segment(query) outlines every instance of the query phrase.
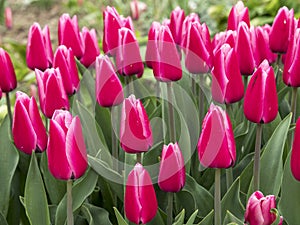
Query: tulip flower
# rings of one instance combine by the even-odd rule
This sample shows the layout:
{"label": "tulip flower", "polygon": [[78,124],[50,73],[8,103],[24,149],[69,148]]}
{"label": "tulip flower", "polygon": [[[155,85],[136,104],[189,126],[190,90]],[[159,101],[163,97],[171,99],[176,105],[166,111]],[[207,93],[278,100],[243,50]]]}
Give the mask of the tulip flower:
{"label": "tulip flower", "polygon": [[69,111],[60,110],[56,110],[53,115],[52,119],[50,120],[49,135],[47,152],[48,160],[48,164],[49,170],[54,177],[58,179],[64,180],[77,179],[81,177],[85,172],[87,167],[87,154],[83,136],[81,123],[78,116],[72,117]]}
{"label": "tulip flower", "polygon": [[273,68],[269,65],[267,60],[264,60],[260,65],[251,78],[246,91],[244,101],[244,113],[247,119],[255,123],[268,123],[272,121],[276,118],[278,110],[278,102],[276,90],[276,85],[275,76]]}
{"label": "tulip flower", "polygon": [[100,53],[100,52],[96,35],[95,29],[88,30],[88,28],[84,27],[82,29],[82,33],[84,45],[84,50],[82,58],[81,57],[80,61],[85,67],[89,67],[91,65],[95,62],[96,58]]}
{"label": "tulip flower", "polygon": [[118,77],[115,72],[114,67],[108,56],[103,56],[101,55],[96,58],[96,62],[95,66],[96,70],[96,83],[95,81],[96,88],[95,86],[97,102],[103,107],[110,107],[121,104],[124,98],[123,90],[122,85]]}
{"label": "tulip flower", "polygon": [[[272,212],[271,213],[271,209],[275,209],[276,207],[276,203],[275,196],[273,195],[264,196],[260,191],[255,191],[250,197],[247,204],[245,215],[245,222],[250,225],[271,225],[276,219],[276,214]],[[282,216],[278,225],[282,225],[283,220]]]}
{"label": "tulip flower", "polygon": [[16,96],[15,109],[14,111],[12,129],[12,134],[14,142],[17,148],[21,151],[27,154],[31,154],[33,150],[43,151],[46,149],[47,141],[47,137],[46,130],[41,118],[36,101],[34,97],[29,98],[25,93],[17,91]]}
{"label": "tulip flower", "polygon": [[244,95],[244,87],[241,74],[239,70],[239,65],[236,53],[234,49],[228,44],[224,44],[216,53],[214,60],[214,66],[212,70],[212,97],[216,102],[228,104],[236,102],[242,99]]}
{"label": "tulip flower", "polygon": [[199,14],[193,13],[192,13],[187,16],[186,16],[182,26],[182,38],[181,45],[183,49],[183,51],[185,51],[187,43],[187,39],[188,35],[187,34],[189,30],[189,27],[191,23],[196,22],[200,23],[200,19],[198,15]]}
{"label": "tulip flower", "polygon": [[294,32],[295,27],[294,22],[295,24],[294,17],[294,10],[292,9],[290,10],[285,6],[278,10],[277,14],[274,19],[272,27],[270,33],[269,42],[270,40],[270,49],[274,52],[282,53],[286,53],[288,46],[288,44],[292,37]]}
{"label": "tulip flower", "polygon": [[291,159],[290,164],[291,170],[293,175],[296,180],[300,181],[300,116],[297,120],[296,125],[294,137],[291,154]]}
{"label": "tulip flower", "polygon": [[147,5],[143,2],[136,0],[131,0],[130,4],[130,8],[131,14],[133,20],[137,20],[139,19],[142,12],[146,11],[147,7]]}
{"label": "tulip flower", "polygon": [[128,153],[137,153],[146,152],[151,147],[153,143],[152,136],[152,131],[148,117],[143,105],[139,99],[136,99],[134,95],[130,95],[129,97],[125,99],[123,104],[121,117],[120,128],[120,144],[123,150]]}
{"label": "tulip flower", "polygon": [[151,221],[155,217],[158,207],[155,191],[152,183],[151,178],[147,170],[143,168],[141,164],[137,163],[133,169],[129,174],[126,183],[125,195],[124,200],[124,208],[125,214],[128,220],[136,224],[141,224],[139,223],[145,224]]}
{"label": "tulip flower", "polygon": [[185,171],[184,160],[180,149],[178,145],[178,143],[173,144],[173,143],[168,144],[170,145],[164,145],[163,147],[160,165],[160,168],[158,178],[158,184],[161,190],[165,191],[166,192],[178,192],[182,189],[185,184]]}
{"label": "tulip flower", "polygon": [[6,92],[10,92],[16,88],[17,84],[16,76],[12,62],[8,53],[2,48],[0,48],[0,87],[2,91],[3,92],[8,93]]}
{"label": "tulip flower", "polygon": [[129,76],[137,74],[137,77],[141,77],[144,71],[144,66],[141,57],[139,49],[139,46],[133,31],[127,28],[123,27],[118,30],[118,47],[116,53],[116,61],[117,69],[119,73],[125,76]]}
{"label": "tulip flower", "polygon": [[60,17],[58,25],[58,39],[59,45],[64,45],[68,48],[72,48],[73,52],[76,57],[80,59],[83,55],[83,48],[82,37],[81,37],[76,14],[75,14],[71,20],[70,15],[65,13]]}
{"label": "tulip flower", "polygon": [[65,90],[68,95],[72,95],[78,90],[79,86],[79,78],[76,63],[73,52],[71,48],[67,49],[67,47],[63,45],[62,45],[57,48],[54,57],[53,67],[55,68],[59,68],[64,87]]}
{"label": "tulip flower", "polygon": [[170,18],[170,25],[169,27],[173,37],[174,41],[177,45],[181,45],[182,33],[182,28],[183,22],[185,18],[185,16],[184,9],[183,11],[180,7],[176,7],[171,13]]}
{"label": "tulip flower", "polygon": [[159,22],[153,21],[155,22],[152,22],[151,26],[148,32],[148,39],[145,56],[145,59],[147,67],[152,68],[152,63],[155,59],[155,55],[157,50],[156,47],[156,41],[155,41],[158,37],[159,32],[161,24]]}
{"label": "tulip flower", "polygon": [[12,15],[12,11],[10,7],[6,7],[5,10],[4,14],[5,16],[5,24],[7,29],[11,29],[13,24]]}
{"label": "tulip flower", "polygon": [[242,21],[244,21],[250,29],[250,22],[249,11],[247,7],[245,7],[242,1],[238,1],[232,8],[229,14],[228,19],[227,30],[237,30],[238,28],[239,23]]}
{"label": "tulip flower", "polygon": [[235,163],[236,155],[236,150],[231,122],[227,114],[223,109],[217,106],[212,103],[203,121],[202,127],[202,131],[199,139],[198,146],[198,153],[200,162],[204,167],[217,168],[226,168],[231,167]]}
{"label": "tulip flower", "polygon": [[233,48],[235,47],[237,32],[234,30],[235,31],[229,30],[226,31],[217,33],[214,37],[212,43],[213,54],[214,56],[219,49],[220,49],[223,44],[229,44],[231,48],[232,46]]}
{"label": "tulip flower", "polygon": [[46,117],[51,118],[53,114],[56,109],[64,109],[68,110],[69,108],[69,101],[63,85],[62,77],[58,68],[56,69],[50,68],[52,69],[48,69],[44,72],[41,71],[37,69],[35,71],[38,86],[38,90],[41,109],[43,113]]}

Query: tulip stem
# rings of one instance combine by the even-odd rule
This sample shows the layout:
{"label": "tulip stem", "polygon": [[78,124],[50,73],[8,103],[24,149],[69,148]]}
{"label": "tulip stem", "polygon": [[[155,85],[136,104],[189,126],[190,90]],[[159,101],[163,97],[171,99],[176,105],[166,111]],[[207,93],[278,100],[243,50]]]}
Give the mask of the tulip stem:
{"label": "tulip stem", "polygon": [[[112,125],[111,128],[111,134],[112,148],[113,164],[113,168],[117,173],[118,171],[118,141],[115,134],[113,127]],[[110,110],[112,122],[113,121],[117,118],[114,117],[113,109],[111,106]]]}
{"label": "tulip stem", "polygon": [[143,164],[142,163],[142,153],[137,153],[136,155],[136,159],[137,163]]}
{"label": "tulip stem", "polygon": [[202,121],[204,117],[204,91],[203,93],[204,88],[205,74],[200,74],[199,93],[199,108],[200,122],[202,125]]}
{"label": "tulip stem", "polygon": [[72,186],[73,182],[72,180],[68,180],[67,183],[67,225],[73,225],[74,223],[73,213],[72,202]]}
{"label": "tulip stem", "polygon": [[221,169],[218,169],[218,167],[215,171],[215,186],[214,203],[214,215],[215,221],[214,225],[221,225]]}
{"label": "tulip stem", "polygon": [[248,76],[243,76],[244,82],[244,93],[246,93],[246,91],[248,83]]}
{"label": "tulip stem", "polygon": [[[226,185],[228,191],[233,182],[233,171],[232,167],[230,167],[226,169]],[[229,116],[231,114],[232,110],[232,105],[230,104],[226,104],[226,112],[228,115]]]}
{"label": "tulip stem", "polygon": [[172,97],[173,97],[172,88],[172,82],[167,82],[167,99],[168,103],[169,119],[169,128],[170,138],[170,142],[175,142],[176,137],[175,134],[175,124],[174,113]]}
{"label": "tulip stem", "polygon": [[195,82],[196,76],[193,75],[195,74],[192,74],[190,75],[191,79],[192,89],[192,93],[195,97],[197,93],[196,84],[196,80]]}
{"label": "tulip stem", "polygon": [[255,152],[254,159],[253,178],[253,183],[254,191],[255,191],[259,190],[260,176],[260,154],[261,144],[262,128],[262,124],[258,123],[257,125],[256,132]]}
{"label": "tulip stem", "polygon": [[167,213],[167,225],[172,225],[173,219],[173,200],[174,194],[171,192],[169,192],[167,193],[168,197]]}
{"label": "tulip stem", "polygon": [[291,106],[292,118],[292,123],[295,123],[296,113],[297,96],[297,87],[293,87],[292,92]]}
{"label": "tulip stem", "polygon": [[9,94],[9,92],[8,92],[4,94],[6,95],[6,98],[7,107],[7,111],[10,121],[10,126],[12,127],[13,118],[12,117],[11,104]]}

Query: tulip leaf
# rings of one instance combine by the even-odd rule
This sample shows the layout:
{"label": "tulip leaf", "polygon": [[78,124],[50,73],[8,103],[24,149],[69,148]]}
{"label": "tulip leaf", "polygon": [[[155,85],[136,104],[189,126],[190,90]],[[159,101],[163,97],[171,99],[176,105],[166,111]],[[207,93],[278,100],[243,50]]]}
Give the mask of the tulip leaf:
{"label": "tulip leaf", "polygon": [[174,221],[173,225],[183,225],[184,223],[185,213],[185,209],[183,209],[175,218],[175,223]]}
{"label": "tulip leaf", "polygon": [[0,161],[0,179],[1,183],[0,188],[0,214],[1,212],[4,217],[6,217],[8,211],[10,198],[12,180],[18,164],[19,159],[19,155],[18,152],[13,144],[9,135],[11,131],[10,132],[9,120],[7,116],[2,123],[0,130],[1,143],[0,148],[0,156],[1,154]]}
{"label": "tulip leaf", "polygon": [[50,224],[50,218],[47,200],[47,197],[42,178],[34,151],[31,156],[31,160],[26,180],[24,197],[24,201],[26,213],[31,225]]}
{"label": "tulip leaf", "polygon": [[198,208],[190,217],[187,222],[186,225],[193,225],[198,213]]}
{"label": "tulip leaf", "polygon": [[214,220],[214,210],[211,210],[203,219],[198,225],[212,225]]}
{"label": "tulip leaf", "polygon": [[102,107],[98,104],[96,104],[95,109],[95,119],[101,129],[102,129],[105,140],[107,145],[110,150],[111,148],[111,141],[112,143],[111,137],[112,121],[112,117],[110,112],[108,108]]}
{"label": "tulip leaf", "polygon": [[3,214],[0,212],[0,224],[3,225],[8,225],[8,224]]}
{"label": "tulip leaf", "polygon": [[164,224],[167,222],[165,222],[167,217],[165,213],[159,208],[158,209],[156,215],[151,221],[146,224],[149,225],[153,225]]}
{"label": "tulip leaf", "polygon": [[230,212],[231,211],[227,211],[226,214],[223,224],[225,225],[230,224],[244,225],[244,223]]}
{"label": "tulip leaf", "polygon": [[81,210],[85,216],[85,217],[87,220],[89,225],[112,225],[112,224],[109,219],[109,213],[104,209],[90,204],[84,203],[81,209]]}
{"label": "tulip leaf", "polygon": [[118,225],[128,225],[128,224],[123,217],[116,207],[114,207],[115,214],[118,222]]}

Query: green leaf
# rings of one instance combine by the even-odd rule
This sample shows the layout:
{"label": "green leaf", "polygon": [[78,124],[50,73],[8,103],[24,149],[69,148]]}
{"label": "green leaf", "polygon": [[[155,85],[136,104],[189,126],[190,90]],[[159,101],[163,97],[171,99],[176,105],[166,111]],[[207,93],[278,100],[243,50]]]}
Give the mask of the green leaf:
{"label": "green leaf", "polygon": [[244,225],[243,221],[239,219],[235,216],[229,211],[227,211],[226,214],[223,224],[225,225],[230,224]]}
{"label": "green leaf", "polygon": [[120,213],[116,207],[114,207],[115,214],[118,222],[118,225],[128,225],[128,224]]}
{"label": "green leaf", "polygon": [[8,225],[8,224],[3,214],[0,212],[0,224],[3,225]]}
{"label": "green leaf", "polygon": [[24,201],[26,213],[31,225],[50,224],[50,218],[47,200],[47,197],[43,182],[37,162],[35,153],[33,152],[31,156],[31,159],[25,186]]}
{"label": "green leaf", "polygon": [[175,218],[175,223],[174,221],[173,225],[183,225],[184,221],[185,214],[185,210],[183,209]]}
{"label": "green leaf", "polygon": [[19,161],[19,156],[18,152],[12,143],[9,135],[11,131],[10,128],[10,123],[8,117],[6,117],[2,123],[0,130],[1,143],[0,148],[0,156],[1,154],[0,161],[0,179],[1,183],[0,188],[0,214],[1,212],[4,217],[6,217],[8,211],[10,198],[12,180]]}
{"label": "green leaf", "polygon": [[212,225],[214,220],[214,210],[211,210],[210,213],[205,216],[205,218],[203,218],[203,220],[197,225]]}
{"label": "green leaf", "polygon": [[109,214],[105,209],[89,204],[86,203],[82,205],[81,210],[83,213],[88,222],[89,225],[112,225],[112,224],[109,219]]}
{"label": "green leaf", "polygon": [[186,225],[193,225],[198,213],[198,208],[190,217],[187,222]]}

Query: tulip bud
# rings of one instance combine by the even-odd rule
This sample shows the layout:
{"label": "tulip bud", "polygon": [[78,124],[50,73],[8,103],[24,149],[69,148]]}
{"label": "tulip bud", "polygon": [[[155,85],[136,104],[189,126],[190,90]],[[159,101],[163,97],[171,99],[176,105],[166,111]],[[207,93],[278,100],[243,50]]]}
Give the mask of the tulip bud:
{"label": "tulip bud", "polygon": [[[271,213],[271,209],[275,209],[276,207],[276,203],[275,196],[273,195],[264,196],[260,191],[255,191],[250,197],[247,204],[245,215],[245,222],[250,225],[271,225],[276,219],[276,214],[272,212]],[[282,225],[283,220],[282,216],[278,225]]]}
{"label": "tulip bud", "polygon": [[182,38],[181,45],[183,49],[184,52],[185,50],[187,45],[187,41],[189,29],[190,24],[194,22],[196,22],[200,23],[200,19],[198,15],[196,13],[193,13],[189,14],[189,15],[185,17],[182,27]]}
{"label": "tulip bud", "polygon": [[252,76],[250,80],[245,94],[244,103],[244,113],[247,119],[255,123],[268,123],[272,121],[276,118],[278,110],[278,101],[277,97],[275,76],[273,68],[269,65],[267,60],[264,60],[257,69]]}
{"label": "tulip bud", "polygon": [[218,50],[224,45],[222,44],[229,44],[233,49],[235,46],[237,33],[236,31],[228,30],[224,32],[220,32],[215,35],[212,42],[213,55],[215,55]]}
{"label": "tulip bud", "polygon": [[173,144],[174,143],[170,143],[168,146],[164,145],[163,147],[160,165],[160,168],[158,178],[158,184],[161,190],[165,191],[166,192],[178,192],[182,189],[185,184],[185,171],[184,160],[180,149],[177,143]]}
{"label": "tulip bud", "polygon": [[69,108],[69,101],[63,85],[62,78],[60,72],[58,68],[56,69],[50,68],[52,69],[48,69],[44,72],[41,71],[37,69],[35,71],[38,86],[38,90],[41,109],[43,113],[46,117],[51,118],[53,114],[56,109],[64,109],[68,110]]}
{"label": "tulip bud", "polygon": [[124,203],[124,208],[125,214],[128,220],[136,224],[141,224],[139,223],[145,224],[151,221],[155,217],[157,210],[158,206],[155,191],[152,183],[151,178],[147,170],[143,168],[141,164],[137,163],[133,169],[129,174],[127,179],[125,192]]}
{"label": "tulip bud", "polygon": [[67,47],[63,45],[62,45],[57,48],[54,57],[53,67],[55,68],[59,68],[59,69],[65,90],[68,95],[72,95],[78,90],[79,84],[79,79],[78,72],[73,52],[71,48],[67,49]]}
{"label": "tulip bud", "polygon": [[21,151],[27,154],[31,154],[33,150],[38,149],[38,151],[43,151],[46,149],[47,141],[47,137],[46,130],[41,118],[36,101],[34,97],[29,98],[25,93],[21,92],[16,92],[16,99],[14,113],[13,117],[12,132],[14,142],[17,148]]}
{"label": "tulip bud", "polygon": [[228,44],[224,44],[216,53],[214,60],[214,66],[212,70],[212,99],[219,103],[224,103],[228,104],[236,102],[242,99],[244,95],[244,86],[241,74],[239,70],[239,65],[236,53],[234,49]]}
{"label": "tulip bud", "polygon": [[96,68],[96,83],[95,81],[96,88],[95,86],[97,102],[103,107],[110,107],[121,104],[124,98],[124,95],[122,85],[118,77],[115,72],[113,65],[108,56],[103,56],[101,55],[96,58],[95,70]]}
{"label": "tulip bud", "polygon": [[296,180],[300,181],[300,116],[297,120],[296,125],[294,137],[291,154],[291,159],[290,163],[291,169],[293,175]]}
{"label": "tulip bud", "polygon": [[249,11],[247,7],[245,7],[242,1],[238,1],[232,8],[228,17],[228,21],[227,30],[237,30],[238,26],[241,21],[244,21],[247,25],[249,29],[250,27],[250,22]]}
{"label": "tulip bud", "polygon": [[125,152],[132,153],[137,153],[146,152],[151,147],[153,143],[152,136],[152,131],[148,117],[143,105],[139,99],[136,99],[134,95],[130,95],[129,97],[125,99],[123,104],[122,111],[120,126],[120,144],[122,148]]}
{"label": "tulip bud", "polygon": [[76,14],[75,14],[71,20],[70,15],[65,13],[60,17],[58,25],[58,37],[59,45],[64,45],[68,48],[72,48],[74,54],[77,58],[81,58],[83,54],[83,47],[82,38],[80,34],[78,23]]}
{"label": "tulip bud", "polygon": [[130,3],[131,17],[132,15],[133,20],[138,20],[140,16],[141,13],[145,11],[146,11],[147,7],[147,5],[143,2],[136,0],[132,0]]}
{"label": "tulip bud", "polygon": [[171,13],[170,18],[170,30],[172,34],[174,40],[177,45],[181,45],[182,33],[182,28],[183,22],[185,18],[185,16],[184,9],[183,11],[180,7],[176,7]]}
{"label": "tulip bud", "polygon": [[0,87],[3,92],[10,92],[16,88],[17,84],[16,76],[12,62],[8,53],[2,48],[0,48]]}
{"label": "tulip bud", "polygon": [[229,118],[227,114],[223,109],[217,106],[212,103],[203,121],[202,127],[202,131],[198,143],[198,153],[200,162],[204,167],[215,168],[227,168],[233,166],[235,162],[236,158],[236,150],[233,132],[231,123]]}
{"label": "tulip bud", "polygon": [[87,154],[83,136],[81,123],[78,116],[72,117],[71,112],[60,110],[56,110],[50,122],[49,132],[48,149],[47,147],[48,164],[49,170],[54,177],[58,179],[66,180],[73,179],[77,179],[81,177],[86,170],[87,166]]}
{"label": "tulip bud", "polygon": [[82,33],[84,45],[84,50],[82,58],[81,57],[80,61],[85,67],[89,67],[91,65],[95,62],[96,58],[100,53],[100,52],[96,35],[95,29],[88,30],[88,28],[84,27],[83,26]]}
{"label": "tulip bud", "polygon": [[12,17],[12,11],[10,7],[6,7],[5,10],[5,24],[7,29],[11,29],[13,24]]}
{"label": "tulip bud", "polygon": [[157,35],[158,35],[161,24],[159,22],[153,21],[155,22],[152,22],[151,26],[148,32],[148,39],[145,56],[145,59],[147,67],[152,68],[152,62],[154,61],[156,53],[156,43]]}
{"label": "tulip bud", "polygon": [[119,38],[117,51],[116,54],[116,61],[117,69],[119,73],[125,76],[129,76],[137,74],[137,77],[141,77],[144,71],[144,66],[141,57],[139,49],[139,46],[137,41],[135,35],[132,30],[123,27],[118,30],[118,38]]}

